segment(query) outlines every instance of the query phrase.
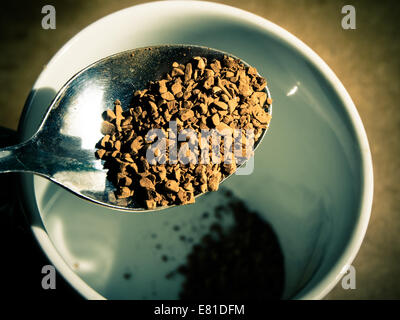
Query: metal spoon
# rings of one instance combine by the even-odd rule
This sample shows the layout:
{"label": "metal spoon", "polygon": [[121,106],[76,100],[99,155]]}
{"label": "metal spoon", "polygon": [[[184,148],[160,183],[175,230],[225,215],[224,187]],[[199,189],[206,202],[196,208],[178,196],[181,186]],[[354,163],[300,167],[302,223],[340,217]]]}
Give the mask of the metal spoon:
{"label": "metal spoon", "polygon": [[[100,131],[103,112],[108,109],[114,100],[118,98],[124,107],[129,105],[133,92],[146,86],[148,82],[159,79],[170,70],[171,66],[174,61],[185,63],[195,56],[204,56],[209,61],[215,59],[222,59],[224,55],[235,57],[227,53],[205,47],[181,45],[164,45],[131,50],[113,55],[96,62],[74,75],[60,90],[50,105],[38,131],[26,142],[0,150],[0,173],[13,172],[29,172],[45,177],[87,200],[115,209],[133,211],[150,211],[133,202],[126,206],[120,204],[110,197],[115,188],[106,178],[107,171],[103,167],[102,161],[95,158],[96,143],[103,137]],[[266,129],[256,143],[254,149],[259,145],[265,134]],[[267,87],[265,92],[270,95]],[[162,207],[155,210],[163,209],[167,207]],[[268,112],[273,110],[270,106]]]}

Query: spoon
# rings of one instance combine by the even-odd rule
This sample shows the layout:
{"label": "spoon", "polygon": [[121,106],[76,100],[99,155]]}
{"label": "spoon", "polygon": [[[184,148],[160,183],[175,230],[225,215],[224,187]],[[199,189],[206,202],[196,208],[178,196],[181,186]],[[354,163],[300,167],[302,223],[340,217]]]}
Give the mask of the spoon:
{"label": "spoon", "polygon": [[[149,81],[154,81],[160,78],[169,71],[173,62],[177,61],[184,64],[195,56],[205,56],[209,62],[215,59],[221,59],[226,55],[236,58],[232,55],[206,47],[181,45],[162,45],[131,50],[109,56],[94,63],[74,75],[60,90],[50,105],[38,130],[29,140],[14,146],[7,147],[0,150],[0,173],[13,172],[24,172],[33,173],[44,177],[71,191],[80,197],[98,204],[115,209],[140,212],[159,210],[168,207],[158,207],[151,210],[144,208],[134,201],[126,206],[120,204],[109,195],[115,191],[115,186],[106,178],[107,170],[103,168],[103,163],[95,157],[96,144],[102,137],[101,131],[102,115],[104,111],[108,109],[114,100],[118,98],[123,106],[129,105],[134,91],[145,88]],[[265,129],[255,144],[254,149],[259,145],[265,134]],[[264,91],[270,96],[267,86]],[[270,105],[268,112],[273,111]]]}

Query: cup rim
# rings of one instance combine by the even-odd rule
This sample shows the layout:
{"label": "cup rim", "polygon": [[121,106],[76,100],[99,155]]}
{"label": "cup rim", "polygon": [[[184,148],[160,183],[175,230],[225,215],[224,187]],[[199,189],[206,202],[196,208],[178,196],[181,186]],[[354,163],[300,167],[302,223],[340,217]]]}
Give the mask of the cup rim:
{"label": "cup rim", "polygon": [[[327,80],[343,103],[344,109],[347,113],[354,129],[356,139],[360,147],[362,174],[362,183],[360,201],[357,220],[352,231],[350,238],[340,256],[332,267],[312,289],[305,293],[302,288],[292,299],[321,299],[332,290],[346,272],[359,250],[367,229],[371,213],[373,196],[373,171],[372,158],[366,133],[362,121],[350,96],[338,78],[332,70],[312,49],[291,33],[272,22],[248,11],[223,4],[205,1],[198,1],[174,0],[172,1],[156,1],[135,5],[112,13],[92,23],[79,32],[63,45],[51,59],[47,65],[49,66],[56,63],[58,59],[70,46],[75,41],[90,29],[102,24],[105,20],[138,8],[155,7],[159,10],[161,6],[174,6],[179,5],[192,6],[214,10],[228,14],[232,17],[251,23],[273,34],[305,57]],[[52,243],[42,223],[30,226],[32,231],[43,251],[65,279],[84,297],[88,299],[106,299],[92,288],[75,273],[66,263]],[[29,215],[34,210],[38,210],[33,192],[33,175],[21,174],[20,180],[23,199],[31,201],[23,201],[24,211]],[[30,95],[27,99],[20,118],[18,130],[21,136],[24,137],[24,124],[34,96]],[[33,89],[40,87],[41,80],[45,77],[46,69],[44,69],[33,85]]]}

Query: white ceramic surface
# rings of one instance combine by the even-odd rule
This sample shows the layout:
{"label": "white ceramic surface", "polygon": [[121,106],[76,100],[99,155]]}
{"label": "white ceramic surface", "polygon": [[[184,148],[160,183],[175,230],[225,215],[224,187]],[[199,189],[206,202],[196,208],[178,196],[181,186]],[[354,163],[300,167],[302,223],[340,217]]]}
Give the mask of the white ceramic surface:
{"label": "white ceramic surface", "polygon": [[[285,260],[286,284],[284,298],[319,299],[331,290],[356,255],[367,228],[372,202],[373,183],[371,158],[366,134],[353,102],[340,82],[326,64],[309,48],[291,34],[265,19],[232,7],[208,2],[168,1],[138,5],[112,14],[88,26],[60,49],[42,72],[27,103],[21,125],[23,136],[27,139],[37,128],[48,105],[62,85],[75,73],[89,64],[108,55],[132,48],[161,44],[191,44],[207,46],[226,51],[242,58],[267,77],[274,101],[274,114],[270,130],[256,153],[254,174],[248,176],[235,176],[223,184],[242,199],[246,199],[250,208],[258,210],[272,226],[278,236]],[[111,298],[176,298],[181,282],[165,280],[165,274],[182,261],[190,248],[171,235],[171,227],[175,224],[186,226],[187,232],[205,210],[209,210],[221,201],[218,193],[200,199],[195,205],[167,210],[163,213],[137,214],[121,214],[84,201],[42,178],[25,175],[23,179],[24,191],[34,233],[43,249],[57,269],[84,297],[92,299]],[[162,263],[152,233],[157,233],[157,240],[176,259],[168,264]],[[131,272],[134,276],[128,281],[122,276],[124,272]]]}

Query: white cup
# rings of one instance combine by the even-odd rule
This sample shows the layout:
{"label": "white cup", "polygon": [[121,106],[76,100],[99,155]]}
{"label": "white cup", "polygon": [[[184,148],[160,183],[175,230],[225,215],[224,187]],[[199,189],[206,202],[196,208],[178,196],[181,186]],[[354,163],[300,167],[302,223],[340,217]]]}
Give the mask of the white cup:
{"label": "white cup", "polygon": [[[373,191],[372,161],[366,135],[358,113],[348,93],[332,71],[317,54],[291,34],[274,24],[258,16],[226,5],[197,1],[163,1],[144,4],[128,8],[105,17],[85,28],[60,49],[40,75],[27,102],[20,125],[22,136],[27,138],[34,133],[52,99],[64,83],[77,72],[96,60],[121,51],[150,45],[179,43],[208,46],[234,54],[257,68],[260,73],[267,78],[274,101],[274,112],[271,127],[261,146],[256,151],[254,172],[250,175],[232,177],[224,184],[271,224],[279,240],[285,263],[285,283],[284,298],[307,299],[321,299],[334,287],[353,260],[361,244],[369,221]],[[42,178],[23,174],[22,179],[24,200],[34,234],[42,248],[56,268],[75,289],[88,299],[117,298],[175,298],[178,294],[181,282],[165,280],[165,274],[184,259],[190,248],[182,245],[171,230],[173,224],[189,225],[205,211],[219,204],[218,193],[209,197],[200,198],[195,205],[169,209],[165,213],[133,214],[120,214],[84,201]],[[162,263],[152,237],[154,232],[175,261],[169,265]],[[127,272],[133,272],[129,281],[122,276]],[[157,292],[157,297],[151,296],[150,289]]]}

